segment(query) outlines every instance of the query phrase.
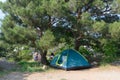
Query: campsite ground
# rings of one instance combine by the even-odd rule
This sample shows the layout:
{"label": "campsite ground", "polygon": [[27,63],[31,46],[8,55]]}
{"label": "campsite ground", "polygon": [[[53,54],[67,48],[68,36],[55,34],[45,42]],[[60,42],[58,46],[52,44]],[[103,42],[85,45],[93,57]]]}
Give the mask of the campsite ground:
{"label": "campsite ground", "polygon": [[104,66],[106,67],[93,68],[81,70],[77,70],[73,71],[75,70],[70,71],[58,70],[52,70],[45,72],[37,72],[31,73],[25,72],[27,73],[17,72],[12,72],[0,78],[0,80],[120,80],[120,66]]}

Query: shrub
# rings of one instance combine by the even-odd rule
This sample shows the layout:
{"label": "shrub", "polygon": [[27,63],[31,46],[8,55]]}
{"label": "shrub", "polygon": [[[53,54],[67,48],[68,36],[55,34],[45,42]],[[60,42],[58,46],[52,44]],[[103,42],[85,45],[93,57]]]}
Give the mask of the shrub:
{"label": "shrub", "polygon": [[27,72],[25,71],[30,72],[34,72],[45,71],[42,69],[42,65],[41,64],[37,62],[32,62],[22,61],[18,63],[20,66],[19,70],[23,72]]}

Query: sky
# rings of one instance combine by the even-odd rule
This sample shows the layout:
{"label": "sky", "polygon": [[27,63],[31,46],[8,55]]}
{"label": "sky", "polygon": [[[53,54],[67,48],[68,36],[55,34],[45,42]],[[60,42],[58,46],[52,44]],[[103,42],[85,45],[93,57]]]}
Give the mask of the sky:
{"label": "sky", "polygon": [[3,19],[5,15],[0,9],[0,19]]}
{"label": "sky", "polygon": [[0,0],[1,2],[5,2],[7,0]]}
{"label": "sky", "polygon": [[[4,18],[5,16],[5,15],[0,9],[0,20]],[[0,0],[0,2],[5,2],[7,0]],[[1,20],[0,22],[0,27],[1,25]]]}
{"label": "sky", "polygon": [[[0,19],[3,19],[5,15],[0,9]],[[7,0],[0,0],[1,2],[5,2]]]}

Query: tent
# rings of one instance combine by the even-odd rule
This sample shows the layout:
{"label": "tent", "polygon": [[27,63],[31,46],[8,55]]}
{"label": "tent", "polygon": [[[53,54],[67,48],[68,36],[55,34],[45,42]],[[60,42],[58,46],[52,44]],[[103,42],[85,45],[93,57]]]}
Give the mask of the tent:
{"label": "tent", "polygon": [[84,56],[83,56],[78,52],[72,49],[68,49],[61,52],[61,53],[57,55],[51,60],[50,64],[52,67],[61,68],[67,70],[73,69],[86,68],[90,67],[90,65],[87,60],[87,58],[86,60]]}

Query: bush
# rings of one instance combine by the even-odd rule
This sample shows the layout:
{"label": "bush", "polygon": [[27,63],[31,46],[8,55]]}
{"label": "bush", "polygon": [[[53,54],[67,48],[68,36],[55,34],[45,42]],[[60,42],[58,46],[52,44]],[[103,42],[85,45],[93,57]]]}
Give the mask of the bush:
{"label": "bush", "polygon": [[87,49],[82,46],[80,46],[79,51],[82,55],[83,55],[88,59],[89,59],[93,56],[92,55]]}
{"label": "bush", "polygon": [[19,70],[23,72],[27,72],[25,71],[30,72],[34,72],[45,71],[42,69],[42,65],[37,62],[29,62],[23,61],[18,63],[20,66]]}
{"label": "bush", "polygon": [[117,56],[116,55],[117,50],[118,51],[117,47],[112,43],[108,43],[104,45],[103,48],[104,53],[103,60],[105,62],[109,62],[107,63],[112,62],[116,59]]}
{"label": "bush", "polygon": [[21,50],[19,53],[19,58],[22,60],[30,60],[32,58],[32,54],[29,54],[32,52],[29,50]]}
{"label": "bush", "polygon": [[11,51],[8,52],[8,56],[7,54],[8,59],[11,59],[15,61],[25,61],[26,60],[27,61],[31,59],[32,59],[32,50],[30,50],[29,46],[18,46],[14,47]]}

